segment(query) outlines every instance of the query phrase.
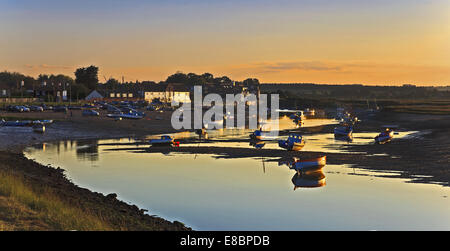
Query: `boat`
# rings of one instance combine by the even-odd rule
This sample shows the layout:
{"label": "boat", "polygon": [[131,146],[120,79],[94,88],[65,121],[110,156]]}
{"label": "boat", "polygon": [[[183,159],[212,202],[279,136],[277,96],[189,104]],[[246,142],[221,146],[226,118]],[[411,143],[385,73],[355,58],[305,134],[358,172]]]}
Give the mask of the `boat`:
{"label": "boat", "polygon": [[295,118],[294,120],[293,118],[294,125],[295,123],[296,128],[302,127],[304,124],[304,120],[303,120],[299,118]]}
{"label": "boat", "polygon": [[307,159],[303,160],[303,159],[294,158],[294,162],[292,164],[292,168],[298,171],[299,172],[315,170],[319,170],[323,168],[326,164],[326,156],[324,156],[320,157],[311,159]]}
{"label": "boat", "polygon": [[36,120],[31,123],[35,124],[49,124],[53,123],[53,120]]}
{"label": "boat", "polygon": [[82,113],[83,116],[99,116],[100,114],[99,112],[91,109],[85,109],[87,110],[83,110]]}
{"label": "boat", "polygon": [[352,126],[340,126],[335,128],[334,129],[334,133],[335,137],[348,137],[350,138],[352,136],[353,128]]}
{"label": "boat", "polygon": [[301,135],[295,134],[290,134],[287,140],[279,140],[278,143],[280,147],[288,150],[289,151],[299,151],[304,147],[305,143],[305,142]]}
{"label": "boat", "polygon": [[150,145],[153,146],[174,146],[175,144],[174,138],[168,135],[164,135],[159,139],[151,139],[149,142]]}
{"label": "boat", "polygon": [[326,178],[323,172],[321,171],[315,171],[317,172],[303,173],[295,173],[295,174],[292,178],[292,182],[294,185],[294,190],[298,189],[299,188],[313,188],[322,187],[326,185]]}
{"label": "boat", "polygon": [[26,126],[30,126],[32,125],[32,121],[6,121],[2,120],[1,122],[1,126],[10,126],[19,127]]}
{"label": "boat", "polygon": [[117,118],[134,119],[141,119],[145,116],[141,113],[137,112],[131,112],[129,113],[119,113],[107,114],[107,117],[112,118]]}
{"label": "boat", "polygon": [[377,136],[373,139],[375,139],[375,143],[379,144],[383,144],[387,143],[391,141],[394,135],[394,130],[389,128],[386,128],[384,132],[382,132]]}

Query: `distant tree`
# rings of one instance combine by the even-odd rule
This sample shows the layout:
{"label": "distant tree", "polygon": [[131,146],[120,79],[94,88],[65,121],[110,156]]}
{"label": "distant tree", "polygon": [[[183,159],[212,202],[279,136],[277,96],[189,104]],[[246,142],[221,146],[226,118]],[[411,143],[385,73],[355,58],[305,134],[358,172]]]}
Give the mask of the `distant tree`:
{"label": "distant tree", "polygon": [[200,76],[207,82],[211,82],[210,83],[214,81],[214,76],[212,74],[208,73],[205,73]]}
{"label": "distant tree", "polygon": [[188,79],[189,80],[187,75],[181,72],[178,72],[168,77],[166,80],[167,83],[188,83]]}
{"label": "distant tree", "polygon": [[112,89],[113,89],[120,85],[120,83],[117,79],[111,78],[105,83],[105,84],[107,88]]}
{"label": "distant tree", "polygon": [[71,88],[72,95],[72,99],[77,99],[75,100],[84,99],[91,91],[89,88],[82,84],[74,84]]}
{"label": "distant tree", "polygon": [[219,85],[228,84],[232,83],[232,80],[226,76],[221,77],[215,78],[214,79],[214,83]]}
{"label": "distant tree", "polygon": [[189,86],[202,85],[206,84],[207,82],[205,78],[203,76],[195,74],[196,73],[190,73],[186,76],[188,76],[188,84]]}
{"label": "distant tree", "polygon": [[75,72],[76,80],[75,80],[77,84],[81,84],[85,85],[88,89],[92,90],[96,89],[98,82],[98,67],[91,65],[91,66],[84,68],[78,68]]}

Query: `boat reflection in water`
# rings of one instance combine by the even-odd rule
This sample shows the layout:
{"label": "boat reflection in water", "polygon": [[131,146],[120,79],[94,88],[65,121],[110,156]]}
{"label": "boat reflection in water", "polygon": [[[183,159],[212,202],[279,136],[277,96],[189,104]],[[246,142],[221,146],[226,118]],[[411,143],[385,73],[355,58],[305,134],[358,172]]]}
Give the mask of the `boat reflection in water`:
{"label": "boat reflection in water", "polygon": [[250,140],[250,141],[249,145],[252,146],[257,149],[262,149],[265,145],[266,143],[262,141],[254,140]]}
{"label": "boat reflection in water", "polygon": [[353,136],[352,134],[348,135],[336,135],[335,133],[335,140],[349,142],[349,143],[353,142]]}
{"label": "boat reflection in water", "polygon": [[98,140],[80,140],[76,141],[76,155],[78,159],[79,160],[99,161],[99,151]]}
{"label": "boat reflection in water", "polygon": [[323,172],[319,170],[320,171],[297,173],[292,177],[292,182],[294,185],[294,190],[298,189],[299,188],[313,188],[322,187],[326,185],[326,178]]}

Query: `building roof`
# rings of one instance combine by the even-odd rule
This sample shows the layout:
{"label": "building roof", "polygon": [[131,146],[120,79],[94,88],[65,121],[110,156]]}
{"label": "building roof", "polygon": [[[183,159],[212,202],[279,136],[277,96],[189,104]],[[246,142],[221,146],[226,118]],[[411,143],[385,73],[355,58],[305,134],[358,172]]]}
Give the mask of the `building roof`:
{"label": "building roof", "polygon": [[86,96],[85,100],[101,99],[104,98],[98,91],[95,90],[93,91],[88,95]]}

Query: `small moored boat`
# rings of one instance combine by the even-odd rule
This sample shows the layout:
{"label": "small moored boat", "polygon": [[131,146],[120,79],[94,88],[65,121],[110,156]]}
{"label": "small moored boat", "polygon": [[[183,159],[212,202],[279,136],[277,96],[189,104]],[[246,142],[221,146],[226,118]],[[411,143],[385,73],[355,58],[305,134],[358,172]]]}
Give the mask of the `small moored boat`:
{"label": "small moored boat", "polygon": [[279,147],[286,149],[289,151],[299,151],[303,148],[305,144],[305,140],[303,139],[301,135],[295,134],[290,134],[287,140],[280,140],[278,141]]}
{"label": "small moored boat", "polygon": [[28,126],[32,125],[32,121],[6,121],[2,120],[1,123],[2,126],[11,126],[15,127]]}
{"label": "small moored boat", "polygon": [[375,139],[375,143],[382,144],[390,142],[394,136],[394,131],[392,129],[386,128],[386,130],[374,138]]}
{"label": "small moored boat", "polygon": [[339,126],[334,129],[334,133],[335,137],[350,137],[352,136],[353,128],[352,126]]}
{"label": "small moored boat", "polygon": [[292,168],[300,172],[304,171],[315,170],[319,170],[323,168],[326,164],[326,156],[324,156],[320,157],[311,159],[307,159],[303,160],[303,159],[294,158],[294,161],[292,165]]}
{"label": "small moored boat", "polygon": [[159,139],[151,139],[149,142],[150,145],[155,146],[171,146],[175,145],[175,143],[174,138],[168,135],[164,135]]}

